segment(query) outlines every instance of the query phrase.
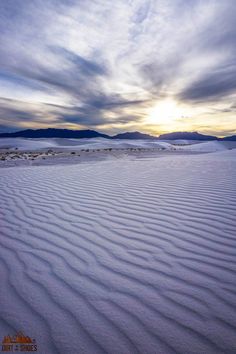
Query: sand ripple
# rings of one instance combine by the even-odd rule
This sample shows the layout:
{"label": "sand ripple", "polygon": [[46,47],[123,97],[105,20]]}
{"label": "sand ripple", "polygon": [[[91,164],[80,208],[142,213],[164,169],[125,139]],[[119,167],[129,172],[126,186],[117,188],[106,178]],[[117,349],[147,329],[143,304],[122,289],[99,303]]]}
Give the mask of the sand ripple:
{"label": "sand ripple", "polygon": [[1,218],[0,257],[1,295],[0,336],[21,330],[37,339],[40,353],[90,353],[129,354],[202,353],[236,353],[236,161],[234,153],[230,152],[205,155],[167,157],[159,159],[106,161],[92,164],[65,166],[47,166],[5,169],[0,171],[0,192]]}

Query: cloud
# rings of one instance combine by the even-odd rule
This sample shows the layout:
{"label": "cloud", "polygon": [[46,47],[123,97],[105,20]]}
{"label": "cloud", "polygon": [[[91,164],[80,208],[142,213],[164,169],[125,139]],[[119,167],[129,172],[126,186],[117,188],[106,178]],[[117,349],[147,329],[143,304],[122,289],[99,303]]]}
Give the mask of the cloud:
{"label": "cloud", "polygon": [[224,66],[226,67],[218,68],[216,70],[209,73],[205,74],[196,81],[192,83],[189,87],[185,88],[184,91],[179,94],[179,99],[187,101],[204,101],[204,102],[208,101],[221,100],[232,93],[236,93],[236,62],[235,64]]}
{"label": "cloud", "polygon": [[150,9],[151,3],[151,1],[146,1],[140,5],[136,11],[134,11],[134,15],[132,17],[132,21],[139,24],[143,22],[147,17]]}
{"label": "cloud", "polygon": [[8,77],[9,81],[16,81],[26,86],[48,88],[54,88],[65,91],[74,96],[78,96],[81,98],[90,91],[91,92],[95,92],[98,85],[99,76],[107,75],[106,68],[98,64],[62,48],[55,48],[55,47],[48,50],[47,55],[54,55],[58,65],[53,66],[47,65],[43,62],[38,63],[32,60],[30,64],[25,65],[20,60],[15,64],[5,64],[5,73],[2,72],[1,78],[5,78]]}
{"label": "cloud", "polygon": [[[86,104],[79,106],[69,106],[41,103],[27,104],[22,101],[4,98],[0,98],[0,124],[3,130],[4,123],[7,119],[8,124],[4,130],[13,130],[10,128],[14,128],[18,129],[27,126],[31,123],[33,127],[53,126],[60,127],[60,125],[68,123],[74,125],[79,125],[81,129],[88,126],[98,129],[102,126],[112,124],[115,126],[121,124],[125,125],[130,124],[131,117],[134,123],[142,120],[142,116],[138,113],[133,113],[132,116],[127,113],[124,107],[128,107],[139,104],[143,104],[143,102],[131,102],[119,99],[116,97],[111,100],[107,98],[107,102],[100,107],[97,107],[95,102]],[[113,111],[106,106],[111,104]],[[116,112],[116,116],[114,116],[114,111]]]}
{"label": "cloud", "polygon": [[[236,33],[236,2],[232,0],[222,2],[214,0],[144,0],[137,0],[130,2],[123,0],[112,3],[108,0],[103,1],[53,0],[48,1],[38,0],[1,0],[0,5],[0,43],[1,47],[0,60],[0,96],[14,100],[7,103],[2,101],[1,124],[8,126],[7,120],[11,120],[15,126],[55,124],[63,126],[69,124],[115,129],[123,124],[143,128],[150,108],[166,97],[187,105],[194,110],[197,105],[210,112],[209,105],[213,108],[216,102],[225,101],[230,107],[230,101],[236,93],[236,47],[235,43]],[[228,107],[223,107],[225,114],[232,115],[232,110],[226,111]],[[194,126],[198,125],[198,117],[194,116]],[[233,116],[230,124],[236,124]],[[157,121],[156,128],[161,127]]]}

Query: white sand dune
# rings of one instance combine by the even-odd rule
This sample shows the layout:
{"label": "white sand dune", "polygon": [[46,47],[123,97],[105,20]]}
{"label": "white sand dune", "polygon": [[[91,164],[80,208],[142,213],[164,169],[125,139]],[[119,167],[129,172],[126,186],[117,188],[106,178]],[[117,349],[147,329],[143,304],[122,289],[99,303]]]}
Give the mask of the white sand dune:
{"label": "white sand dune", "polygon": [[56,147],[54,146],[58,145],[52,140],[54,139],[33,139],[15,138],[4,138],[0,139],[0,147],[1,149],[6,148],[17,148],[20,150],[33,150]]}
{"label": "white sand dune", "polygon": [[[167,141],[147,140],[111,139],[98,138],[86,139],[73,139],[59,138],[37,139],[15,138],[2,138],[0,141],[0,149],[6,148],[13,149],[17,148],[19,150],[43,150],[48,149],[67,150],[74,149],[72,150],[91,149],[104,149],[108,148],[117,149],[139,148],[144,149],[158,149],[187,151],[198,152],[212,152],[226,150],[232,145],[236,149],[236,142],[209,141],[205,142],[181,140]],[[181,146],[183,144],[187,146]]]}
{"label": "white sand dune", "polygon": [[0,148],[8,148],[12,149],[17,148],[20,150],[37,150],[50,148],[65,149],[69,149],[73,148],[73,150],[90,148],[91,149],[97,149],[112,148],[116,149],[135,148],[163,148],[168,149],[172,147],[171,143],[159,141],[149,140],[131,140],[117,139],[113,140],[101,138],[83,139],[67,139],[63,138],[37,139],[13,138],[2,138],[0,141]]}
{"label": "white sand dune", "polygon": [[1,311],[0,324],[0,336],[20,330],[37,339],[38,353],[47,354],[98,354],[155,354],[199,354],[236,353],[236,182],[236,150],[199,155],[180,155],[146,159],[122,159],[79,165],[6,168],[0,170],[1,233],[0,242]]}
{"label": "white sand dune", "polygon": [[179,147],[179,149],[187,151],[207,152],[223,151],[228,149],[227,145],[228,144],[220,141],[208,141],[206,142],[201,142],[196,144],[186,145],[188,146]]}

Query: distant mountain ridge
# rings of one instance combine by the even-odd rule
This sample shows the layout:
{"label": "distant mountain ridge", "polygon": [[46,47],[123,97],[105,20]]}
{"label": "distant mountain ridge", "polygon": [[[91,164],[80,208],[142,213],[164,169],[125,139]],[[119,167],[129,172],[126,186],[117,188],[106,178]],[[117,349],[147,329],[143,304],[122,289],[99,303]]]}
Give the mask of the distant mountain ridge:
{"label": "distant mountain ridge", "polygon": [[77,139],[86,138],[100,138],[98,137],[109,139],[130,139],[135,140],[139,139],[160,140],[194,140],[207,141],[211,140],[228,141],[236,141],[236,135],[234,135],[222,138],[219,138],[215,136],[201,134],[197,132],[176,132],[165,134],[163,134],[158,137],[136,131],[134,132],[127,132],[118,134],[114,136],[110,136],[93,130],[77,130],[63,129],[47,128],[45,129],[35,129],[37,130],[30,129],[9,133],[1,133],[0,138],[12,138],[16,137],[31,138],[73,138]]}
{"label": "distant mountain ridge", "polygon": [[89,130],[76,130],[62,129],[48,128],[46,129],[39,129],[35,130],[31,129],[24,130],[12,133],[4,133],[0,134],[0,138],[7,137],[16,137],[35,138],[98,138],[96,137],[110,138],[108,135],[96,132],[97,131]]}
{"label": "distant mountain ridge", "polygon": [[227,141],[236,141],[236,135],[231,135],[233,136],[228,136],[223,138],[222,140]]}
{"label": "distant mountain ridge", "polygon": [[112,137],[114,139],[159,139],[155,136],[152,136],[148,134],[142,133],[135,131],[137,132],[127,132],[118,134]]}
{"label": "distant mountain ridge", "polygon": [[216,140],[220,139],[215,136],[201,134],[197,132],[172,132],[174,133],[169,133],[160,135],[159,138],[159,139],[166,140],[176,140],[180,139],[193,140],[207,140],[207,141],[212,140]]}

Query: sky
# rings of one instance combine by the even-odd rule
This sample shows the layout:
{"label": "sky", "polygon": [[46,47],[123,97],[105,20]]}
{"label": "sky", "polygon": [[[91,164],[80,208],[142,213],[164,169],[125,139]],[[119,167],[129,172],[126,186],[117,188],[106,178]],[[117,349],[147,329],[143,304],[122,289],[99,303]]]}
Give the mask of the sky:
{"label": "sky", "polygon": [[220,136],[236,134],[236,0],[230,0],[100,0],[0,0],[0,132],[13,131],[30,128],[47,128],[92,129],[109,134],[114,134],[126,131],[139,131],[155,135],[175,131],[193,131]]}

